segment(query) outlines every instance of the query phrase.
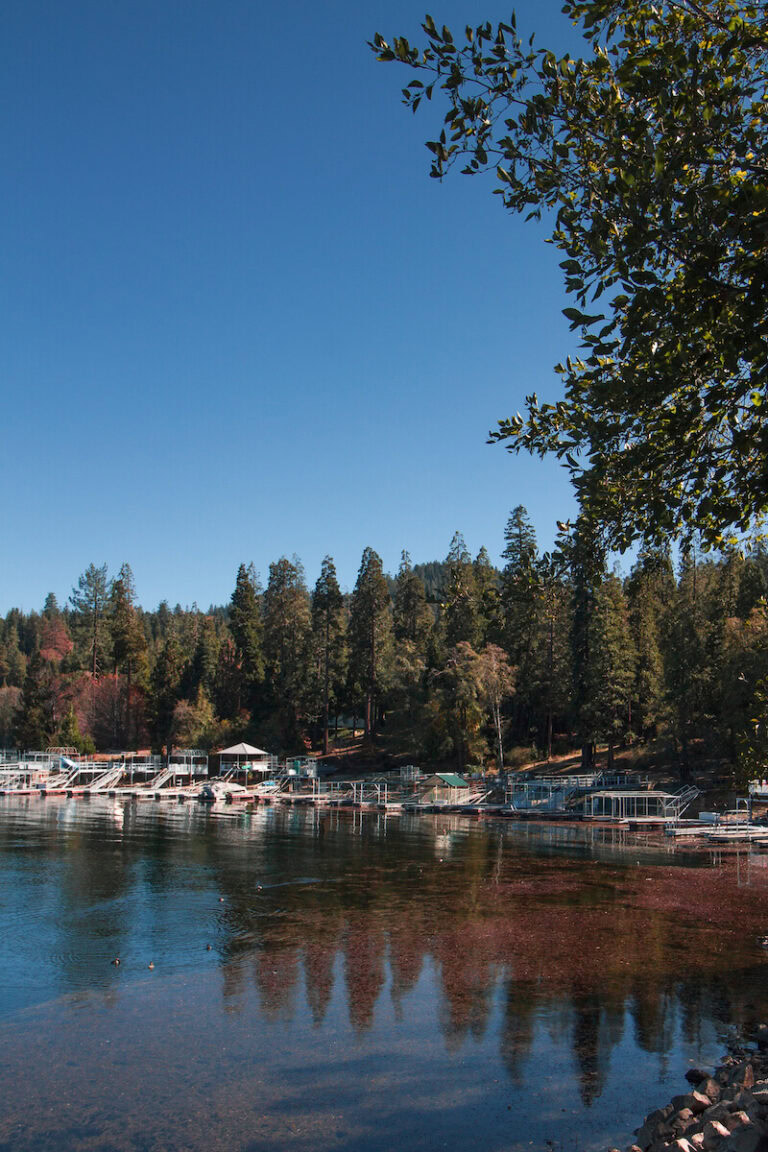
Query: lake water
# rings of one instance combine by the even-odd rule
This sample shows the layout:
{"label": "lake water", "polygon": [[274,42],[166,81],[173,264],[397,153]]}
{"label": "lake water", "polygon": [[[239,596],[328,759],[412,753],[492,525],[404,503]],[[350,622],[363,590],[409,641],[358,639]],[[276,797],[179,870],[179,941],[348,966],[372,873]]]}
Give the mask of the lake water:
{"label": "lake water", "polygon": [[768,1016],[768,867],[768,855],[695,853],[609,829],[483,822],[457,817],[410,817],[281,808],[213,812],[191,805],[70,800],[4,800],[0,809],[0,1152],[139,1152],[143,1150],[337,1152],[412,1150],[587,1150],[626,1145],[644,1114],[683,1089],[687,1065],[716,1061],[733,1028]]}

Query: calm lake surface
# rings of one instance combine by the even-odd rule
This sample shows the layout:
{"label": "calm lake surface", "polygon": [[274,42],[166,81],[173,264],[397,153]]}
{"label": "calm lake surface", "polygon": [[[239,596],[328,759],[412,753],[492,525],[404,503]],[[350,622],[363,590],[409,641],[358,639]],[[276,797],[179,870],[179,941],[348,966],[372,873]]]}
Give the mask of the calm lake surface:
{"label": "calm lake surface", "polygon": [[644,1114],[683,1089],[687,1065],[717,1060],[733,1028],[768,1015],[768,873],[768,855],[695,853],[613,830],[471,821],[460,817],[415,817],[275,808],[215,813],[192,805],[70,800],[0,800],[0,1151],[189,1150],[448,1150],[597,1149],[625,1145]]}

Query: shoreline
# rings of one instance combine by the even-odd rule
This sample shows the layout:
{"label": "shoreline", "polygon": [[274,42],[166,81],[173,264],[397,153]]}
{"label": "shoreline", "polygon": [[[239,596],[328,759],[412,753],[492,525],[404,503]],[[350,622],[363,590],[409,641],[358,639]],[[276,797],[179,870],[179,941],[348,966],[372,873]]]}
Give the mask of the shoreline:
{"label": "shoreline", "polygon": [[[674,1096],[670,1102],[647,1115],[624,1152],[768,1152],[768,1025],[762,1023],[754,1031],[754,1044],[733,1045],[721,1063],[710,1072],[700,1068],[690,1068],[685,1074],[689,1090]],[[611,1147],[607,1152],[622,1152],[618,1147]]]}

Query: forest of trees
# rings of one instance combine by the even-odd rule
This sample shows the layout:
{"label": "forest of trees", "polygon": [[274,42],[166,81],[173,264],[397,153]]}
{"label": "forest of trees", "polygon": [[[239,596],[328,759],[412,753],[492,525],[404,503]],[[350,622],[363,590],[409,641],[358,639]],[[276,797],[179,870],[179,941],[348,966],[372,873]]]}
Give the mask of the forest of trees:
{"label": "forest of trees", "polygon": [[39,613],[11,610],[0,622],[0,745],[24,750],[66,745],[82,751],[182,747],[216,748],[243,737],[277,753],[332,751],[350,744],[350,728],[363,730],[363,750],[457,766],[509,763],[579,747],[587,767],[599,743],[613,749],[652,740],[664,740],[685,777],[695,749],[728,762],[741,777],[761,770],[768,752],[765,724],[768,695],[768,552],[757,538],[747,550],[715,554],[684,547],[676,558],[657,548],[640,549],[628,576],[610,570],[601,544],[581,524],[561,534],[553,553],[541,554],[525,508],[517,506],[507,519],[501,569],[492,564],[484,547],[473,559],[458,531],[444,561],[415,566],[405,552],[395,577],[385,574],[378,553],[366,547],[352,593],[342,594],[332,558],[326,557],[312,589],[296,556],[270,564],[265,586],[252,566],[240,565],[229,604],[204,610],[162,604],[153,612],[139,607],[129,564],[111,578],[105,566],[88,565],[64,606],[50,593]]}

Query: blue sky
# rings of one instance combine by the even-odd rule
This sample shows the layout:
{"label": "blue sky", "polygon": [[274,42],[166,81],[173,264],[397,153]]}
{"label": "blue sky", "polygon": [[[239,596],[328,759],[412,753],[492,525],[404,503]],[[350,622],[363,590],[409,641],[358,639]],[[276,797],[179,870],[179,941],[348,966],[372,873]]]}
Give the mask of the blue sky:
{"label": "blue sky", "polygon": [[[454,530],[461,529],[473,554],[484,544],[497,560],[507,516],[516,503],[526,504],[545,548],[574,507],[566,476],[555,463],[514,457],[485,443],[488,428],[520,407],[526,392],[558,393],[552,365],[572,349],[556,253],[544,243],[545,229],[505,215],[489,181],[456,176],[440,184],[429,179],[425,140],[435,134],[439,110],[411,115],[399,101],[406,70],[376,63],[365,42],[375,31],[417,39],[425,1],[260,3],[255,0],[10,0],[0,15],[0,142],[5,177],[0,188],[0,369],[6,473],[0,523],[6,561],[0,576],[0,608],[39,608],[50,589],[63,601],[87,563],[132,564],[141,603],[217,604],[229,598],[239,563],[253,561],[265,580],[270,560],[297,553],[313,584],[325,553],[334,556],[343,586],[352,588],[363,548],[371,544],[393,572],[405,547],[415,561],[444,558]],[[558,48],[575,41],[556,0],[517,4],[519,28]],[[506,5],[449,0],[431,13],[457,30],[483,19],[508,19]]]}

